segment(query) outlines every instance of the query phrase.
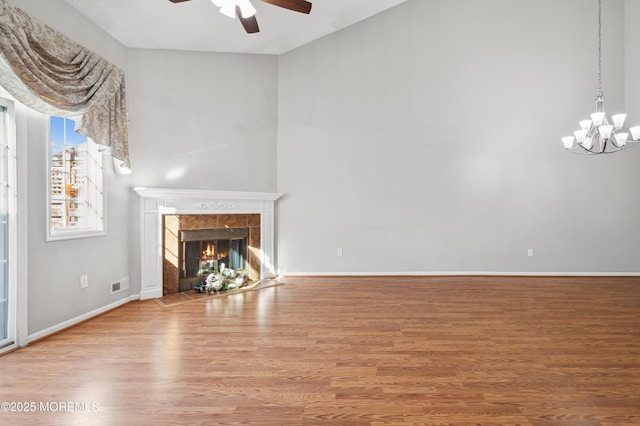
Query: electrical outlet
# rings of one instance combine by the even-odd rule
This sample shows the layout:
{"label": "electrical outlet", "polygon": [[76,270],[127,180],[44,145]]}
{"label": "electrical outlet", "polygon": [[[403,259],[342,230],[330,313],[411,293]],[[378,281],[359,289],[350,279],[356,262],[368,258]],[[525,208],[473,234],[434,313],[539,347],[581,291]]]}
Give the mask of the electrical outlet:
{"label": "electrical outlet", "polygon": [[88,275],[85,274],[80,276],[80,287],[83,288],[87,288],[88,286]]}
{"label": "electrical outlet", "polygon": [[534,250],[533,248],[529,248],[528,251],[528,257],[534,257]]}
{"label": "electrical outlet", "polygon": [[337,248],[336,253],[337,256],[339,257],[343,256],[343,249],[341,248]]}

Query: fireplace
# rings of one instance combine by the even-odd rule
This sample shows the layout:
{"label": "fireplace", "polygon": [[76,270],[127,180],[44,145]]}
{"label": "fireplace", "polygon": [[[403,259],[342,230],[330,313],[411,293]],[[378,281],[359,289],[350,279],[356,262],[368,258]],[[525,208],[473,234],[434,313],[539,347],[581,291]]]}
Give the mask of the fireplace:
{"label": "fireplace", "polygon": [[261,259],[254,254],[260,252],[261,246],[260,235],[261,225],[260,214],[214,215],[165,215],[164,220],[163,251],[163,296],[193,289],[211,273],[219,273],[226,269],[230,269],[248,277],[250,281],[260,280]]}
{"label": "fireplace", "polygon": [[[282,194],[273,193],[233,192],[229,191],[134,188],[135,192],[140,196],[140,267],[141,299],[160,297],[165,294],[168,276],[173,277],[169,294],[180,291],[180,281],[189,277],[195,279],[191,274],[195,268],[191,255],[209,264],[218,259],[218,268],[224,259],[225,267],[237,266],[243,263],[250,279],[265,279],[278,275],[275,260],[274,203]],[[207,247],[201,242],[218,244],[207,253]],[[191,285],[183,280],[182,289]],[[198,237],[195,231],[201,232],[202,239]]]}

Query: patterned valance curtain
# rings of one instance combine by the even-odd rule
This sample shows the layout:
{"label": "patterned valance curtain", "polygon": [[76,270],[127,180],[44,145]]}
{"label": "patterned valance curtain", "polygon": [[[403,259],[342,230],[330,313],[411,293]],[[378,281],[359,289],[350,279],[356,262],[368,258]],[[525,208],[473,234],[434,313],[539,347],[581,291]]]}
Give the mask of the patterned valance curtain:
{"label": "patterned valance curtain", "polygon": [[9,5],[6,0],[0,0],[0,85],[19,101],[31,108],[42,113],[63,116],[81,116],[76,130],[99,144],[109,148],[113,157],[121,161],[123,167],[130,168],[128,145],[125,80],[123,71],[92,51],[77,44],[51,28],[32,18],[20,9]]}

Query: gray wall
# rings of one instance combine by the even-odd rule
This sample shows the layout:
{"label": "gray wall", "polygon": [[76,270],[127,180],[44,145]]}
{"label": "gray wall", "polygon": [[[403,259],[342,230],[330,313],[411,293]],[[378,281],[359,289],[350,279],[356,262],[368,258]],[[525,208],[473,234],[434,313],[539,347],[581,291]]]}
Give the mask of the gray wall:
{"label": "gray wall", "polygon": [[640,3],[636,0],[625,0],[625,96],[627,113],[636,118],[635,123],[640,125],[640,77],[640,57],[637,52],[640,52],[640,27],[637,20],[640,16]]}
{"label": "gray wall", "polygon": [[276,170],[277,58],[273,56],[203,53],[195,52],[132,49],[129,53],[128,98],[131,120],[130,137],[132,141],[130,148],[134,170],[133,180],[136,186],[247,191],[276,191]]}
{"label": "gray wall", "polygon": [[[282,273],[403,273],[436,272],[597,273],[637,272],[640,247],[638,236],[640,205],[636,192],[640,169],[640,148],[611,156],[583,156],[564,153],[559,139],[576,129],[578,120],[593,112],[597,83],[597,3],[580,0],[482,0],[410,0],[405,4],[279,57],[279,95],[278,190],[286,194],[278,209],[278,264]],[[607,111],[615,113],[624,107],[624,1],[604,1],[604,87]],[[640,110],[630,120],[640,125]],[[344,257],[335,256],[338,246],[344,249]],[[535,256],[529,259],[527,249],[533,247]],[[633,98],[640,99],[636,86]]]}
{"label": "gray wall", "polygon": [[[129,296],[127,291],[110,296],[110,283],[130,276],[129,225],[130,182],[128,177],[115,176],[110,161],[106,163],[107,236],[63,241],[46,242],[46,141],[47,121],[45,116],[33,111],[16,119],[28,121],[26,140],[17,140],[18,144],[27,144],[28,194],[19,194],[28,197],[28,212],[22,212],[21,217],[28,217],[28,333],[33,334],[101,308]],[[95,26],[61,0],[50,0],[46,2],[31,0],[12,0],[11,3],[71,38],[93,50],[127,71],[127,49]],[[83,274],[89,274],[89,288],[80,289],[78,277]]]}

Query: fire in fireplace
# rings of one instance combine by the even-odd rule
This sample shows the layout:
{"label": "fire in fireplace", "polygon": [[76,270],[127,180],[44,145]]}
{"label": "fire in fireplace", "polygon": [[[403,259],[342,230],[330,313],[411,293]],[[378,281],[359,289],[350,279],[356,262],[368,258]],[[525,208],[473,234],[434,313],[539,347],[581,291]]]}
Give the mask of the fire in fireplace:
{"label": "fire in fireplace", "polygon": [[180,242],[182,246],[182,256],[179,267],[181,279],[180,287],[184,287],[183,281],[187,287],[193,282],[193,278],[199,277],[228,268],[239,271],[247,269],[247,253],[249,234],[249,228],[225,228],[223,229],[188,230],[180,231]]}

